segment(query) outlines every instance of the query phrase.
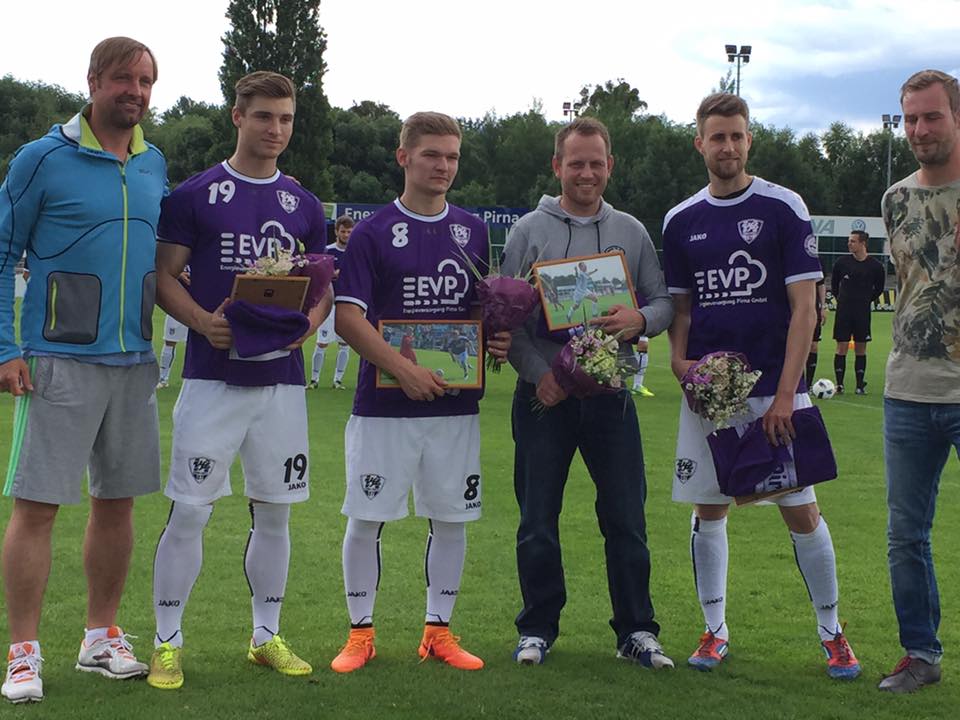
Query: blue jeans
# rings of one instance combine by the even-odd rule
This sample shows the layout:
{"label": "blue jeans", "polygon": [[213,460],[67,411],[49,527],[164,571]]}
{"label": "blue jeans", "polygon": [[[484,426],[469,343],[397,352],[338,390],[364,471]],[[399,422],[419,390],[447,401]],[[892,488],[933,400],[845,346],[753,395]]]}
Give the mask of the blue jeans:
{"label": "blue jeans", "polygon": [[884,441],[889,515],[888,530],[888,556],[894,605],[899,625],[900,643],[907,651],[933,661],[942,654],[942,646],[937,636],[940,619],[940,606],[930,541],[940,477],[953,445],[960,457],[960,404],[919,403],[884,398]]}
{"label": "blue jeans", "polygon": [[608,586],[614,613],[610,623],[617,635],[618,647],[636,630],[659,633],[649,592],[650,560],[647,546],[644,510],[646,487],[640,431],[632,398],[624,392],[578,400],[572,397],[538,415],[531,408],[536,386],[520,380],[515,391],[512,416],[515,451],[514,483],[521,516],[517,536],[517,558],[520,587],[524,605],[515,622],[520,635],[540,636],[552,644],[559,632],[559,619],[566,597],[558,524],[570,464],[578,448],[596,487],[595,511],[604,540]]}

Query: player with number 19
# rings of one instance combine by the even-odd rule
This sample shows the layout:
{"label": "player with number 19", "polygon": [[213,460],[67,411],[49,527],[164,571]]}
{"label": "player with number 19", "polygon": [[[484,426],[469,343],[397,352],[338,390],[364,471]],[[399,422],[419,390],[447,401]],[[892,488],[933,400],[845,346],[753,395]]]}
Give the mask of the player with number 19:
{"label": "player with number 19", "polygon": [[[281,250],[321,252],[325,242],[325,218],[320,200],[277,170],[277,159],[291,139],[296,95],[291,80],[273,72],[255,72],[237,81],[233,121],[238,130],[237,149],[231,158],[183,182],[162,206],[157,257],[159,302],[165,310],[190,328],[183,371],[183,385],[173,413],[174,426],[169,479],[165,493],[174,502],[157,547],[154,569],[154,601],[157,629],[148,683],[160,689],[176,689],[183,684],[181,658],[183,613],[202,564],[202,536],[216,500],[231,493],[229,471],[238,452],[242,461],[246,495],[250,500],[251,525],[243,564],[251,595],[253,629],[247,659],[287,675],[307,675],[313,668],[294,654],[279,634],[279,619],[286,586],[290,554],[289,505],[308,499],[308,444],[302,342],[314,332],[332,305],[332,292],[309,312],[310,328],[302,338],[285,349],[250,358],[240,358],[233,349],[231,328],[223,313],[235,278],[250,262]],[[192,269],[189,289],[177,280],[188,261]]]}
{"label": "player with number 19", "polygon": [[[402,127],[396,159],[404,171],[404,191],[397,201],[357,224],[341,264],[336,293],[336,331],[362,357],[353,409],[345,430],[346,490],[343,512],[348,518],[343,544],[344,585],[351,628],[347,642],[330,666],[337,672],[357,671],[375,656],[373,615],[380,574],[380,538],[384,523],[407,516],[408,494],[413,490],[416,514],[429,520],[425,562],[427,593],[425,626],[418,653],[423,658],[432,657],[463,670],[480,670],[484,661],[461,648],[449,628],[465,561],[466,522],[479,519],[482,510],[478,406],[480,389],[446,394],[446,381],[426,366],[418,365],[405,335],[398,352],[376,331],[379,320],[465,320],[477,315],[474,277],[463,258],[464,254],[486,273],[489,249],[485,225],[475,216],[446,202],[446,194],[456,175],[460,154],[461,131],[454,118],[426,111],[409,117]],[[488,338],[487,351],[504,360],[511,340],[508,332]],[[401,388],[376,388],[378,368],[397,378]]]}

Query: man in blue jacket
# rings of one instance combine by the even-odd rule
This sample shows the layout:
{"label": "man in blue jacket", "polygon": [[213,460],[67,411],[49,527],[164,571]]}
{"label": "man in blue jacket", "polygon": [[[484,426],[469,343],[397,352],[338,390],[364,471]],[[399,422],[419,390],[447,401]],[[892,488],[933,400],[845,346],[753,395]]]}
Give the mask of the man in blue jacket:
{"label": "man in blue jacket", "polygon": [[[38,631],[42,600],[51,564],[51,533],[59,505],[81,502],[81,483],[87,470],[91,508],[83,550],[88,589],[86,630],[75,669],[120,679],[146,675],[147,665],[138,662],[116,618],[133,545],[132,498],[159,490],[159,443],[155,388],[158,370],[151,344],[155,286],[155,241],[160,202],[167,191],[165,161],[160,151],[145,142],[139,123],[147,110],[158,68],[151,50],[133,39],[116,37],[102,41],[93,51],[87,76],[91,102],[66,124],[54,126],[47,135],[18,149],[0,193],[0,389],[16,396],[13,442],[4,493],[15,500],[3,542],[3,577],[11,643],[2,695],[12,702],[42,701],[41,658]],[[22,306],[20,347],[16,344],[14,326],[14,265],[26,250],[32,276]]]}

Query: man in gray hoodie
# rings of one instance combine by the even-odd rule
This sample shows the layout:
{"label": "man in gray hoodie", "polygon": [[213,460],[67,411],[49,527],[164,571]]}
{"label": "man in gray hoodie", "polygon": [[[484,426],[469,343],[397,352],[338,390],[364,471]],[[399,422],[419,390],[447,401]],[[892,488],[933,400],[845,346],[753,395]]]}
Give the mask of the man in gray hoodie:
{"label": "man in gray hoodie", "polygon": [[[563,492],[573,454],[578,448],[597,488],[596,512],[605,543],[608,583],[613,609],[612,626],[617,636],[618,656],[652,668],[674,667],[657,640],[658,629],[649,592],[650,563],[644,513],[646,486],[639,427],[633,401],[626,391],[579,400],[562,391],[550,369],[552,360],[569,338],[569,331],[549,332],[540,306],[514,335],[509,360],[519,374],[512,415],[515,450],[515,490],[521,514],[517,538],[518,573],[524,606],[515,623],[521,636],[513,657],[521,664],[541,664],[559,632],[559,618],[566,599],[558,529]],[[619,304],[595,322],[626,340],[662,332],[671,322],[673,311],[651,239],[641,222],[603,202],[602,195],[614,164],[608,130],[598,119],[581,117],[557,133],[552,167],[561,184],[560,197],[543,196],[537,208],[514,225],[503,254],[502,271],[505,275],[524,275],[533,262],[619,251],[623,254],[642,307],[639,311]],[[626,343],[620,347],[625,363],[633,354]],[[547,410],[538,414],[530,405],[536,399]]]}

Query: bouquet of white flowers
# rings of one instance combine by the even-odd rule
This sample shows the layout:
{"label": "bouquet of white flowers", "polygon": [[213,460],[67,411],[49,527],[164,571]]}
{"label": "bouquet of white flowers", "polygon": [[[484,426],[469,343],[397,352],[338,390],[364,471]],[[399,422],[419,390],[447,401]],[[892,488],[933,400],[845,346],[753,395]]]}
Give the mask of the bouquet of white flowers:
{"label": "bouquet of white flowers", "polygon": [[680,381],[689,407],[703,418],[714,423],[718,429],[727,427],[731,419],[744,414],[747,409],[746,401],[762,372],[751,370],[746,357],[742,354],[726,351],[718,351],[706,355],[689,368]]}
{"label": "bouquet of white flowers", "polygon": [[617,335],[610,334],[599,327],[580,326],[554,359],[552,366],[553,373],[559,385],[569,394],[581,399],[603,393],[615,393],[625,387],[625,379],[634,373],[634,369],[622,362],[618,354],[619,348],[619,339]]}

